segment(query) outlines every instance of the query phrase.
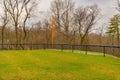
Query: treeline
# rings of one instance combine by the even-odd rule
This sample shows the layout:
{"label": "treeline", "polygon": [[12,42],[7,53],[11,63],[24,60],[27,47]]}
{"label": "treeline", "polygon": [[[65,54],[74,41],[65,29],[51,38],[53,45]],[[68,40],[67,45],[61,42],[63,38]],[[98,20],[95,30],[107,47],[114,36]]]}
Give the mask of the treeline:
{"label": "treeline", "polygon": [[[72,0],[55,0],[51,2],[51,6],[48,12],[49,15],[43,20],[42,21],[38,21],[35,23],[31,24],[30,21],[34,19],[31,18],[34,17],[36,11],[37,5],[40,5],[37,0],[2,0],[1,4],[3,13],[1,14],[1,18],[0,37],[0,42],[1,44],[12,43],[17,43],[15,44],[22,43],[51,43],[51,21],[52,15],[55,19],[55,43],[59,43],[76,44],[93,44],[112,45],[119,45],[119,29],[119,20],[120,18],[115,16],[112,16],[117,18],[111,18],[110,21],[110,25],[108,26],[97,26],[97,22],[99,21],[100,15],[100,11],[99,7],[95,4],[87,6],[76,6],[75,2]],[[118,3],[117,10],[120,11],[120,3],[118,0]]]}

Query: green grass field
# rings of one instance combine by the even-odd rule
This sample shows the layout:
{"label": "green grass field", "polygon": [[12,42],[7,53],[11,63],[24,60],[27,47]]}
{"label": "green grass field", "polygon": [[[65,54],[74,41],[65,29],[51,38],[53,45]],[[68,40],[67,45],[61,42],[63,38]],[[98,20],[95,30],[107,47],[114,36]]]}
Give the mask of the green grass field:
{"label": "green grass field", "polygon": [[0,51],[0,80],[120,80],[120,59],[108,56],[106,57],[101,56],[103,55],[91,55],[77,54],[69,52],[64,52],[53,50],[36,50],[32,51]]}

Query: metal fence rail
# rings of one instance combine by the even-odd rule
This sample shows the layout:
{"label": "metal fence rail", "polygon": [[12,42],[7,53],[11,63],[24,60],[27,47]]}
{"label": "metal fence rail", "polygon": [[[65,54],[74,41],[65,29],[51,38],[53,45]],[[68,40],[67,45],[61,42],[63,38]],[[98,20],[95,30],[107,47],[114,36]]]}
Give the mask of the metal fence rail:
{"label": "metal fence rail", "polygon": [[[120,57],[120,46],[113,46],[103,45],[89,44],[81,44],[83,45],[77,44],[54,44],[54,49],[60,49],[62,51],[66,49],[68,49],[72,51],[73,53],[75,49],[76,50],[81,50],[85,51],[86,56],[88,52],[88,51],[101,52],[102,52],[104,57],[107,55],[105,54],[109,54]],[[41,43],[39,44],[25,43],[21,44],[0,44],[0,49],[3,50],[27,50],[30,49],[28,50],[43,49],[52,49],[52,44]]]}

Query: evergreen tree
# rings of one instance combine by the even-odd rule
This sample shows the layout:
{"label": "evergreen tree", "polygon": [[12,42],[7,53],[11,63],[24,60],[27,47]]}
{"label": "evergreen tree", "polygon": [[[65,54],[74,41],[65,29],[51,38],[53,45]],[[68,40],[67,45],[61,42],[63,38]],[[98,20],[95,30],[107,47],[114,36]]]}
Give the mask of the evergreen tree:
{"label": "evergreen tree", "polygon": [[120,34],[120,15],[118,14],[117,14],[113,16],[114,17],[110,19],[110,26],[109,24],[108,32],[107,32],[110,36],[115,37],[116,37],[119,44]]}

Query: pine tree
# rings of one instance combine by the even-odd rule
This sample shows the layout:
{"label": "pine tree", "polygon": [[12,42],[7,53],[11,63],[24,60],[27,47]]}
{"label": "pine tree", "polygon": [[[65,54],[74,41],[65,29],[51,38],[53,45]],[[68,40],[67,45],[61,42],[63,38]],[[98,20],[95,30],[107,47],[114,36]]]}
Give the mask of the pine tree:
{"label": "pine tree", "polygon": [[110,24],[108,30],[108,32],[107,33],[111,36],[117,38],[117,42],[119,43],[120,35],[120,15],[118,14],[117,14],[113,16],[114,17],[110,19]]}

